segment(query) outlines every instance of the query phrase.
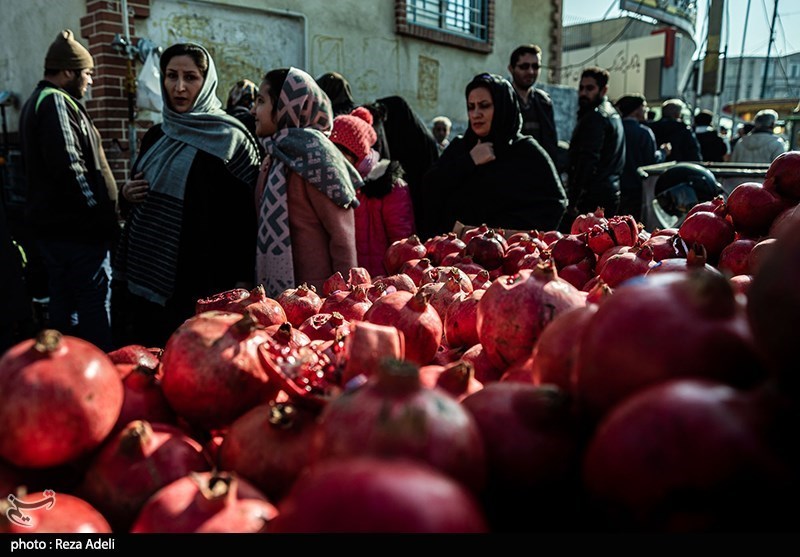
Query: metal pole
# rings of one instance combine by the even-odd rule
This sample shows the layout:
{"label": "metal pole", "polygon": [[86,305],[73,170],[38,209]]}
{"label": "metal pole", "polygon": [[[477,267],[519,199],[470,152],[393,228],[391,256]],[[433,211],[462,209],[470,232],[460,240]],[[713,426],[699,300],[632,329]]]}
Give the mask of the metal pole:
{"label": "metal pole", "polygon": [[135,162],[137,155],[137,135],[135,123],[136,93],[136,80],[134,62],[134,54],[136,49],[131,43],[128,21],[128,11],[127,0],[121,0],[122,18],[122,22],[125,39],[125,47],[127,58],[127,63],[126,86],[128,101],[128,118],[129,122],[128,131],[129,137],[130,167],[132,168]]}
{"label": "metal pole", "polygon": [[773,13],[770,30],[770,35],[764,69],[762,81],[760,98],[764,98],[770,58],[771,48],[774,38],[775,25],[778,9],[778,0],[775,0]]}
{"label": "metal pole", "polygon": [[737,103],[739,96],[745,46],[750,10],[751,0],[748,0],[747,5],[742,40],[736,81],[732,108],[733,120],[731,131],[731,140],[735,136],[732,134],[736,133],[736,127],[738,115],[737,110]]}

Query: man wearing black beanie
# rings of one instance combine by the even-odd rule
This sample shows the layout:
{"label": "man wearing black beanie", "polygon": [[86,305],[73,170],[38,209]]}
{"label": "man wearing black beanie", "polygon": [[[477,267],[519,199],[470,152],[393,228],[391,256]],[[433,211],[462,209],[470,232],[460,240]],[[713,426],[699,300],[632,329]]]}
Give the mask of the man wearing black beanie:
{"label": "man wearing black beanie", "polygon": [[94,62],[88,50],[76,40],[71,30],[65,29],[59,33],[47,51],[44,66],[44,79],[40,81],[22,109],[20,123],[22,158],[27,180],[26,218],[48,274],[49,305],[49,327],[88,340],[106,352],[112,348],[109,285],[109,250],[119,231],[116,208],[117,188],[101,144],[101,138],[87,111],[80,101],[93,81]]}

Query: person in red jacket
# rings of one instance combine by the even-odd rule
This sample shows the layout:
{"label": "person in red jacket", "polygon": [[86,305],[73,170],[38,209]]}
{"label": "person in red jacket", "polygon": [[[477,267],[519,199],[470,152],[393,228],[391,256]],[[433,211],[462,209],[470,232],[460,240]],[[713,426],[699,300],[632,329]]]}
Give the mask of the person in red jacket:
{"label": "person in red jacket", "polygon": [[330,139],[356,168],[365,181],[357,193],[359,204],[355,211],[356,243],[358,265],[367,269],[371,276],[384,276],[388,273],[383,262],[386,250],[392,242],[412,235],[415,231],[413,207],[409,187],[403,179],[403,170],[399,162],[380,158],[378,151],[372,148],[377,140],[372,112],[367,107],[358,107],[349,114],[337,116],[334,121]]}

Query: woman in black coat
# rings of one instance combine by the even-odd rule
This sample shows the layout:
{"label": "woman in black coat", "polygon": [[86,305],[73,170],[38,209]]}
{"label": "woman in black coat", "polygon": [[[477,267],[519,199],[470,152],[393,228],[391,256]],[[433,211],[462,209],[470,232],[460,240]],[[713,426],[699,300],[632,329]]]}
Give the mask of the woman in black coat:
{"label": "woman in black coat", "polygon": [[489,227],[518,230],[556,230],[567,207],[567,197],[552,160],[536,140],[520,133],[522,121],[512,85],[501,76],[484,73],[476,76],[466,87],[466,95],[469,126],[464,135],[453,139],[436,164],[426,173],[423,184],[423,193],[426,199],[426,214],[439,216],[429,229],[420,232],[427,237],[451,231],[457,220],[466,225],[477,226],[486,223]]}

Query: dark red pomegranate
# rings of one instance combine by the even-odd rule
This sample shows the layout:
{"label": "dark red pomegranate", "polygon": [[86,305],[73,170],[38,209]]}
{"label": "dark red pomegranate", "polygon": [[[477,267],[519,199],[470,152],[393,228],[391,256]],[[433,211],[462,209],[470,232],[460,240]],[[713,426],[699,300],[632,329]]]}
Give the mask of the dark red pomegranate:
{"label": "dark red pomegranate", "polygon": [[[582,452],[578,431],[571,412],[570,398],[567,393],[554,386],[537,386],[516,382],[495,382],[463,399],[462,404],[476,420],[486,449],[488,470],[487,483],[482,499],[493,531],[523,531],[534,523],[538,531],[562,530],[569,527],[563,522],[575,519],[574,490]],[[518,500],[531,501],[530,505],[515,505]]]}
{"label": "dark red pomegranate", "polygon": [[281,324],[287,320],[286,313],[277,301],[267,296],[262,284],[248,292],[247,296],[242,297],[240,289],[236,289],[220,293],[205,299],[198,300],[196,304],[196,314],[212,310],[241,313],[250,312],[257,322],[266,327],[276,324]]}
{"label": "dark red pomegranate", "polygon": [[699,211],[687,217],[679,228],[679,234],[681,238],[687,245],[700,244],[705,247],[709,263],[716,264],[723,249],[734,240],[735,232],[734,227],[728,219],[717,212]]}
{"label": "dark red pomegranate", "polygon": [[108,353],[109,359],[115,364],[120,364],[141,365],[153,369],[158,367],[160,360],[160,356],[154,353],[153,349],[140,345],[127,345]]}
{"label": "dark red pomegranate", "polygon": [[112,534],[112,528],[100,512],[84,500],[72,494],[50,490],[28,493],[24,488],[20,488],[0,500],[0,533],[17,535],[26,534],[44,534],[63,533],[89,535],[94,534]]}
{"label": "dark red pomegranate", "polygon": [[420,381],[426,388],[439,388],[460,401],[466,397],[482,389],[483,385],[474,377],[474,367],[470,363],[456,359],[445,363],[425,366],[420,367]]}
{"label": "dark red pomegranate", "polygon": [[295,482],[289,494],[279,504],[279,515],[268,524],[268,533],[424,533],[435,534],[458,533],[487,533],[487,526],[480,504],[471,493],[456,481],[437,470],[422,463],[410,460],[389,460],[367,457],[325,461],[310,469]]}
{"label": "dark red pomegranate", "polygon": [[193,471],[199,472],[210,470],[210,464],[204,456],[203,448],[198,442],[184,434],[179,428],[169,425],[137,420],[131,422],[118,434],[108,440],[98,454],[92,459],[78,493],[99,510],[113,526],[115,531],[127,531],[148,498],[161,488]]}
{"label": "dark red pomegranate", "polygon": [[462,355],[460,359],[473,365],[475,372],[475,378],[483,384],[494,381],[499,381],[508,366],[497,366],[490,361],[482,344],[478,343],[468,348]]}
{"label": "dark red pomegranate", "polygon": [[323,302],[318,313],[327,313],[331,314],[335,312],[341,314],[343,318],[349,321],[363,320],[365,314],[372,304],[367,292],[367,288],[362,285],[356,285],[344,290],[338,290],[328,295]]}
{"label": "dark red pomegranate", "polygon": [[800,151],[788,151],[781,154],[773,160],[768,169],[766,174],[765,181],[770,180],[773,184],[776,191],[781,195],[787,198],[795,200],[800,199]]}
{"label": "dark red pomegranate", "polygon": [[477,313],[478,303],[485,293],[485,289],[478,289],[453,301],[446,310],[444,320],[444,336],[449,347],[470,347],[480,342],[477,327]]}
{"label": "dark red pomegranate", "polygon": [[236,473],[257,487],[272,501],[280,501],[309,463],[312,438],[315,428],[317,413],[305,407],[288,403],[273,402],[256,406],[235,421],[229,429],[220,448],[219,457],[219,467]]}
{"label": "dark red pomegranate", "polygon": [[373,375],[377,369],[380,361],[385,358],[400,359],[404,358],[405,352],[405,338],[403,333],[394,326],[377,324],[366,321],[360,321],[352,324],[351,332],[344,340],[344,354],[345,364],[342,375],[341,382],[343,386],[359,375],[366,377]]}
{"label": "dark red pomegranate", "polygon": [[364,320],[376,324],[396,327],[405,336],[405,358],[420,365],[428,364],[436,353],[443,336],[443,326],[441,318],[430,302],[430,292],[421,288],[416,294],[398,291],[378,299],[364,315]]}
{"label": "dark red pomegranate", "polygon": [[387,288],[387,290],[392,287],[399,291],[407,291],[415,294],[417,290],[417,286],[409,276],[403,273],[402,273],[376,278],[373,285],[384,284]]}
{"label": "dark red pomegranate", "polygon": [[739,239],[734,241],[724,248],[720,255],[717,267],[722,272],[729,277],[744,274],[749,274],[748,256],[757,242],[751,239]]}
{"label": "dark red pomegranate", "polygon": [[505,238],[495,230],[491,229],[482,234],[474,236],[467,241],[464,250],[464,254],[472,257],[475,262],[490,271],[501,267],[508,247]]}
{"label": "dark red pomegranate", "polygon": [[478,334],[489,358],[498,368],[504,368],[529,356],[542,331],[558,314],[573,306],[584,305],[586,294],[560,278],[551,262],[545,262],[533,270],[522,269],[517,275],[502,277],[494,281],[478,304],[477,317]]}
{"label": "dark red pomegranate", "polygon": [[263,532],[267,523],[278,515],[278,511],[259,490],[246,481],[232,474],[203,472],[190,474],[167,485],[154,494],[143,507],[131,529],[131,533],[237,533],[242,534]]}
{"label": "dark red pomegranate", "polygon": [[437,236],[426,242],[427,248],[425,256],[429,258],[435,266],[442,265],[442,261],[444,257],[451,253],[459,253],[463,251],[466,245],[454,232],[449,232],[443,235]]}
{"label": "dark red pomegranate", "polygon": [[163,392],[161,385],[161,379],[162,375],[159,370],[143,366],[137,366],[123,379],[124,393],[123,405],[113,431],[118,432],[130,422],[136,420],[145,420],[151,422],[177,425],[177,415],[170,405]]}
{"label": "dark red pomegranate", "polygon": [[123,402],[123,384],[115,366],[104,352],[92,344],[79,338],[64,335],[54,330],[43,330],[36,338],[23,341],[9,348],[0,359],[0,422],[2,429],[0,436],[0,458],[20,467],[33,468],[48,468],[68,463],[86,455],[98,447],[111,431],[119,416]]}
{"label": "dark red pomegranate", "polygon": [[762,424],[767,416],[754,393],[738,391],[727,385],[711,381],[686,379],[668,381],[637,392],[620,403],[600,424],[586,451],[583,472],[584,482],[593,503],[593,515],[603,531],[624,532],[749,532],[782,530],[787,522],[785,509],[790,507],[790,475],[787,465],[770,446]]}
{"label": "dark red pomegranate", "polygon": [[576,235],[587,232],[591,227],[597,224],[604,224],[608,221],[606,220],[603,207],[597,207],[596,211],[578,215],[571,225],[570,234]]}
{"label": "dark red pomegranate", "polygon": [[479,433],[473,420],[455,398],[443,391],[422,387],[418,365],[408,362],[385,359],[380,363],[376,372],[364,385],[333,400],[324,408],[319,418],[314,461],[371,455],[386,458],[411,458],[427,463],[476,491],[480,490],[485,480],[485,458]]}
{"label": "dark red pomegranate", "polygon": [[337,312],[331,313],[321,313],[310,316],[306,321],[299,325],[298,330],[308,336],[309,340],[336,340],[339,336],[343,337],[348,335],[350,331],[350,322]]}
{"label": "dark red pomegranate", "polygon": [[344,290],[349,290],[349,284],[340,271],[337,271],[324,281],[322,289],[323,298],[329,296],[333,293]]}
{"label": "dark red pomegranate", "polygon": [[180,416],[196,426],[212,429],[226,426],[253,406],[270,400],[279,391],[269,379],[256,354],[257,347],[271,337],[263,327],[259,327],[251,315],[212,311],[199,314],[187,320],[173,334],[167,342],[162,359],[163,378],[162,389],[171,406]]}
{"label": "dark red pomegranate", "polygon": [[786,207],[786,202],[778,195],[763,187],[761,183],[751,182],[746,182],[738,185],[732,190],[727,199],[728,214],[731,216],[734,228],[738,232],[752,238],[767,234],[773,221]]}
{"label": "dark red pomegranate", "polygon": [[670,379],[684,377],[710,378],[741,386],[751,386],[763,379],[763,371],[758,361],[752,336],[741,303],[736,297],[728,281],[719,273],[699,272],[654,274],[620,287],[601,304],[580,337],[576,364],[578,401],[582,412],[590,421],[597,420],[625,398],[644,388]]}

